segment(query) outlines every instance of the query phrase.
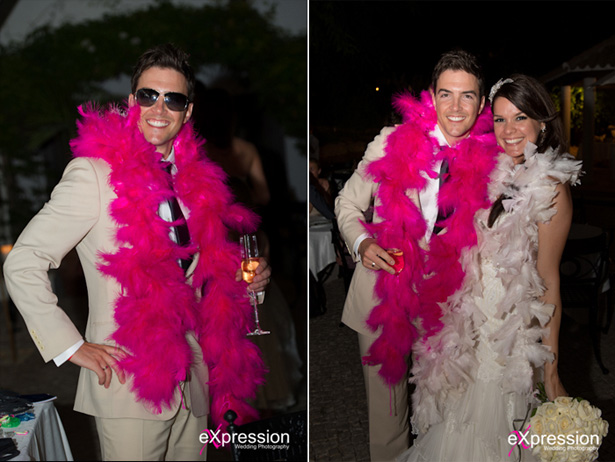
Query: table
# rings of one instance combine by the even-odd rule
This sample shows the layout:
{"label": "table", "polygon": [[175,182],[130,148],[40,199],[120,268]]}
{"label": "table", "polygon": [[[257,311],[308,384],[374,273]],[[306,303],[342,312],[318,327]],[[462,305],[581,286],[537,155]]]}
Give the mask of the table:
{"label": "table", "polygon": [[52,402],[34,403],[34,409],[35,419],[23,422],[17,427],[10,429],[3,429],[4,432],[11,431],[28,431],[28,435],[16,435],[12,438],[16,441],[20,454],[10,461],[48,460],[57,461],[72,461],[73,457],[61,420]]}
{"label": "table", "polygon": [[332,263],[336,262],[336,254],[334,246],[332,242],[332,225],[331,221],[320,217],[310,218],[309,233],[309,269],[318,281],[318,273]]}

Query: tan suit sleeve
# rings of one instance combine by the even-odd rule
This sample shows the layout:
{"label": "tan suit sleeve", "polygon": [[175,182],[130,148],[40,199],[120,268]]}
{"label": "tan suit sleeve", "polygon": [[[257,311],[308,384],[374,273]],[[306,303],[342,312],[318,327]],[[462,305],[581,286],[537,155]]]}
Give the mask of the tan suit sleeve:
{"label": "tan suit sleeve", "polygon": [[100,211],[99,189],[98,180],[91,164],[87,159],[79,158],[69,162],[61,180],[52,192],[50,200],[24,229],[6,260],[4,267],[7,288],[12,299],[23,316],[29,332],[41,354],[46,362],[57,356],[82,338],[78,330],[66,314],[58,305],[58,300],[51,287],[48,271],[59,267],[65,255],[82,240],[98,219]]}
{"label": "tan suit sleeve", "polygon": [[387,137],[393,131],[395,127],[385,127],[367,147],[366,151],[356,170],[346,183],[336,199],[335,212],[339,228],[349,250],[353,255],[353,248],[357,239],[366,232],[359,220],[364,219],[364,213],[369,207],[377,189],[378,185],[370,179],[366,172],[368,165],[372,162],[384,156],[384,149]]}

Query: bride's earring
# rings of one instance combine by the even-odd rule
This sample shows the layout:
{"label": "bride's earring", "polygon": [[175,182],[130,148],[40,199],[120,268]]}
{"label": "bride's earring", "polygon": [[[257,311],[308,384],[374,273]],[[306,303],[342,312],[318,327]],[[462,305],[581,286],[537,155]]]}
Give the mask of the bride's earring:
{"label": "bride's earring", "polygon": [[539,143],[537,144],[541,144],[545,139],[546,135],[546,125],[543,125],[540,131],[540,133],[538,139]]}

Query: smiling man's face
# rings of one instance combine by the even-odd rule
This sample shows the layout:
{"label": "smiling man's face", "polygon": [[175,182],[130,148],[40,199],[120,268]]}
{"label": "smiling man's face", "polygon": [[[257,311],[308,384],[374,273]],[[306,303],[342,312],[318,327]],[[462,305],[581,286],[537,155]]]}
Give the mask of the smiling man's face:
{"label": "smiling man's face", "polygon": [[[191,102],[184,111],[172,111],[165,105],[163,95],[170,92],[175,92],[188,95],[187,83],[184,75],[177,71],[169,68],[151,67],[143,72],[138,81],[137,90],[144,88],[156,90],[160,95],[155,104],[150,107],[141,107],[139,127],[146,140],[155,146],[157,151],[166,159],[170,153],[173,142],[182,127],[191,117],[193,105]],[[129,106],[132,107],[138,104],[134,95],[132,93],[129,97]]]}
{"label": "smiling man's face", "polygon": [[464,71],[447,70],[442,73],[438,79],[436,88],[432,94],[434,106],[437,113],[438,124],[448,142],[452,146],[468,135],[484,105],[485,99],[480,97],[479,80],[473,75]]}

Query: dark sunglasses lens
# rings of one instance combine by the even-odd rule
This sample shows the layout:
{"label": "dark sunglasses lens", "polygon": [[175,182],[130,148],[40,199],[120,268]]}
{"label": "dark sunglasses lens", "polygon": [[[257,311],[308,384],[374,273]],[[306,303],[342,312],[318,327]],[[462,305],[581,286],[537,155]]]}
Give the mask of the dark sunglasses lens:
{"label": "dark sunglasses lens", "polygon": [[[186,109],[189,103],[187,96],[180,93],[172,92],[164,94],[164,101],[168,108],[173,111],[182,111]],[[160,94],[155,90],[143,88],[138,90],[136,93],[136,100],[139,105],[145,107],[152,107],[156,102]]]}
{"label": "dark sunglasses lens", "polygon": [[165,94],[165,102],[170,110],[177,111],[181,111],[185,110],[188,104],[188,99],[184,94],[172,92]]}
{"label": "dark sunglasses lens", "polygon": [[158,98],[159,93],[154,90],[148,89],[139,89],[136,93],[136,98],[137,102],[140,106],[147,107],[154,105]]}

